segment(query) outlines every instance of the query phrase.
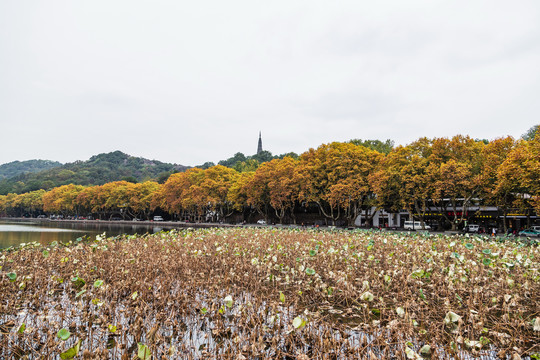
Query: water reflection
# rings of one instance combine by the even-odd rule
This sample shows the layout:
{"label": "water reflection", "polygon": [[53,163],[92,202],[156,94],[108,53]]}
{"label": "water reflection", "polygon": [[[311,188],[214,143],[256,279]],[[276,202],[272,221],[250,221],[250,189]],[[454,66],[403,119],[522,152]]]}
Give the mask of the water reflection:
{"label": "water reflection", "polygon": [[158,232],[165,229],[161,227],[154,227],[150,225],[142,225],[128,224],[124,225],[103,223],[79,223],[45,222],[41,223],[27,222],[12,223],[5,221],[0,221],[0,248],[4,248],[21,244],[35,241],[45,245],[54,241],[63,242],[73,241],[80,237],[94,239],[96,235],[104,233],[108,236],[114,236],[124,234],[141,234]]}

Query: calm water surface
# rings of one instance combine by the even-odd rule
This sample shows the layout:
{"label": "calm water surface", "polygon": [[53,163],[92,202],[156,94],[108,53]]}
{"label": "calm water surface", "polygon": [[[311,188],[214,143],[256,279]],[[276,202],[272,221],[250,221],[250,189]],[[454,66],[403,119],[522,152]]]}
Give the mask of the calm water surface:
{"label": "calm water surface", "polygon": [[73,241],[80,237],[88,237],[94,240],[96,235],[101,234],[105,232],[107,236],[114,236],[122,234],[141,234],[158,232],[162,230],[169,230],[166,228],[148,225],[136,225],[132,224],[120,225],[84,223],[66,223],[56,222],[52,223],[42,222],[11,222],[4,220],[0,220],[0,248],[4,248],[30,242],[36,241],[44,245],[54,241],[63,242]]}

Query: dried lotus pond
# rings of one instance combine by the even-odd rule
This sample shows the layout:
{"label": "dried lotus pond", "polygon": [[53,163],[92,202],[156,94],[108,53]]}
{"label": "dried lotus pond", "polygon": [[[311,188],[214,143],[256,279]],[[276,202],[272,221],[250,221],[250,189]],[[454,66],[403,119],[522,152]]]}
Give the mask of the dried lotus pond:
{"label": "dried lotus pond", "polygon": [[96,241],[43,247],[37,243],[0,251],[0,359],[349,359],[353,358],[438,359],[497,359],[540,358],[540,280],[538,247],[514,242],[496,242],[480,237],[474,237],[357,231],[329,231],[240,228],[232,229],[215,228],[112,238],[99,237]]}

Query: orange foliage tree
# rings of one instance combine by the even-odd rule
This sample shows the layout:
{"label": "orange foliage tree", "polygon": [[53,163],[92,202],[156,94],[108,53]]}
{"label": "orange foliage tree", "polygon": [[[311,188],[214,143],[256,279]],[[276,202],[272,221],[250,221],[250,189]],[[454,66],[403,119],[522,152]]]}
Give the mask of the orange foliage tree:
{"label": "orange foliage tree", "polygon": [[294,207],[297,202],[300,190],[298,170],[298,161],[290,157],[285,157],[282,159],[275,159],[269,162],[263,163],[255,172],[252,178],[246,185],[247,203],[257,209],[259,213],[268,216],[268,206],[274,209],[275,214],[278,218],[280,223],[282,223],[287,211],[289,211],[294,221]]}
{"label": "orange foliage tree", "polygon": [[324,144],[316,149],[311,149],[300,156],[299,174],[301,181],[300,199],[317,204],[322,214],[334,224],[340,218],[345,218],[350,226],[363,206],[368,211],[371,207],[371,201],[375,197],[368,177],[376,168],[382,157],[380,153],[355,144],[334,142],[330,144]]}
{"label": "orange foliage tree", "polygon": [[[514,198],[512,187],[505,184],[500,183],[499,178],[499,171],[503,171],[501,166],[505,161],[509,153],[511,153],[518,143],[511,137],[506,137],[493,140],[486,145],[483,149],[483,158],[481,182],[481,196],[484,204],[496,205],[499,209],[503,211],[503,216],[505,219],[511,205],[513,204]],[[504,221],[504,226],[506,231],[506,221]]]}
{"label": "orange foliage tree", "polygon": [[[495,193],[501,197],[509,198],[513,200],[513,205],[526,211],[528,216],[528,222],[530,222],[530,214],[527,210],[532,207],[536,208],[537,213],[540,212],[540,175],[540,140],[538,136],[533,140],[529,141],[522,141],[510,152],[506,158],[498,168],[497,175],[497,181],[495,189]],[[504,224],[506,231],[506,210],[504,214],[505,219]]]}
{"label": "orange foliage tree", "polygon": [[426,138],[423,138],[405,147],[400,146],[392,150],[381,163],[380,167],[370,178],[376,193],[378,206],[394,212],[404,209],[408,211],[411,217],[416,216],[423,224],[426,212],[429,208],[429,203],[432,196],[431,179],[428,170],[432,141]]}
{"label": "orange foliage tree", "polygon": [[183,173],[172,174],[167,181],[161,188],[157,197],[160,202],[155,204],[170,212],[201,220],[203,216],[215,219],[222,219],[229,214],[233,207],[228,198],[228,193],[230,188],[233,184],[237,175],[235,170],[219,165],[205,170],[194,168],[190,169]]}
{"label": "orange foliage tree", "polygon": [[478,200],[482,187],[482,171],[483,149],[485,145],[482,141],[478,141],[459,135],[450,139],[440,138],[434,140],[431,149],[429,160],[430,186],[432,187],[433,201],[445,219],[452,224],[452,229],[456,230],[458,225],[465,221],[469,206]]}

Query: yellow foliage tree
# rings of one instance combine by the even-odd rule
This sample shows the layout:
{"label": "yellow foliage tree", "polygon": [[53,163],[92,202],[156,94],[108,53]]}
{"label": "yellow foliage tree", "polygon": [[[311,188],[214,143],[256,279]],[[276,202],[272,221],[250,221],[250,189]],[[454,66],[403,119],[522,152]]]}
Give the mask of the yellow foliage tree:
{"label": "yellow foliage tree", "polygon": [[84,190],[85,187],[81,185],[76,185],[71,184],[67,185],[64,185],[53,189],[43,194],[43,209],[47,212],[51,212],[60,213],[64,215],[69,214],[78,214],[78,208],[76,200],[79,193]]}
{"label": "yellow foliage tree", "polygon": [[375,170],[383,155],[367,148],[349,143],[341,143],[335,142],[330,144],[324,144],[316,149],[311,149],[300,156],[299,174],[301,181],[300,199],[317,204],[322,214],[333,222],[342,217],[346,219],[350,226],[363,206],[368,212],[375,197],[368,177]]}

